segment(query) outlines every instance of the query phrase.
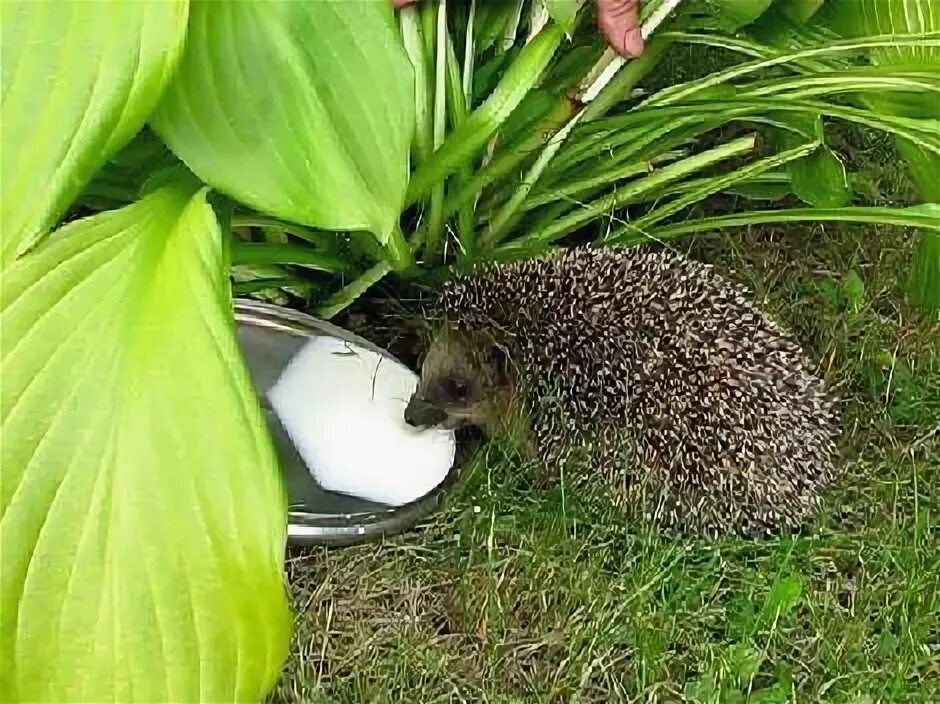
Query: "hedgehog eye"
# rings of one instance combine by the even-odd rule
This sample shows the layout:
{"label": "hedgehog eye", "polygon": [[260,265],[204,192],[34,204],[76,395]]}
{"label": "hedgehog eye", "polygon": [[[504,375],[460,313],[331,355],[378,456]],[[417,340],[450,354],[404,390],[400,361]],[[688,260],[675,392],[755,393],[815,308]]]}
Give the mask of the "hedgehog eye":
{"label": "hedgehog eye", "polygon": [[464,400],[468,394],[468,384],[463,378],[457,377],[451,377],[446,380],[445,387],[448,397],[460,400]]}

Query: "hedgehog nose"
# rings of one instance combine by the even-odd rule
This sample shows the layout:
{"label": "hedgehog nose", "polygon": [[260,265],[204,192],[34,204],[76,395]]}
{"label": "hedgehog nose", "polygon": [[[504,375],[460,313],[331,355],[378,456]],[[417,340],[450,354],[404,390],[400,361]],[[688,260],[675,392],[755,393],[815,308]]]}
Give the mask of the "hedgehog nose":
{"label": "hedgehog nose", "polygon": [[410,425],[416,427],[428,427],[437,425],[444,422],[447,417],[446,412],[433,404],[415,395],[413,396],[405,410],[404,415],[405,421]]}

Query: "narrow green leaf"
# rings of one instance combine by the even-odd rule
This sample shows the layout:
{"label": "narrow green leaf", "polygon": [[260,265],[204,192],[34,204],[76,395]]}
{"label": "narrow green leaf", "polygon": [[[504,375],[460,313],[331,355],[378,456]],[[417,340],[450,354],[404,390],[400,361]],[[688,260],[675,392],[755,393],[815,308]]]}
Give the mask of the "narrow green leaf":
{"label": "narrow green leaf", "polygon": [[0,375],[0,429],[4,439],[0,453],[0,690],[6,700],[37,702],[208,702],[259,701],[278,675],[288,646],[289,617],[282,577],[286,507],[275,455],[234,334],[222,236],[205,191],[175,182],[124,208],[70,224],[6,269],[0,299]]}
{"label": "narrow green leaf", "polygon": [[877,36],[828,42],[823,45],[806,48],[735,65],[729,69],[712,73],[702,78],[671,86],[658,92],[641,105],[646,106],[675,104],[686,101],[697,93],[728,83],[743,76],[762,73],[774,67],[789,64],[796,64],[801,61],[834,55],[855,53],[889,47],[915,49],[940,48],[940,34],[896,36]]}
{"label": "narrow green leaf", "polygon": [[0,180],[0,263],[5,264],[30,247],[53,226],[97,171],[140,130],[176,67],[185,37],[188,0],[141,0],[127,3],[83,2],[56,3],[27,0],[5,0],[0,7],[0,158],[2,173]]}
{"label": "narrow green leaf", "polygon": [[617,163],[614,167],[596,171],[594,175],[568,182],[563,186],[536,189],[523,206],[526,210],[554,203],[560,200],[570,200],[582,193],[597,188],[614,185],[619,181],[630,177],[649,173],[654,169],[654,163],[647,161],[629,161],[625,163]]}
{"label": "narrow green leaf", "polygon": [[771,621],[789,616],[801,599],[803,592],[803,583],[800,575],[791,575],[778,579],[772,587],[765,606],[765,610]]}
{"label": "narrow green leaf", "polygon": [[414,126],[414,72],[403,47],[389,2],[212,2],[204,0],[193,3],[186,51],[176,77],[154,115],[153,125],[167,144],[202,180],[260,211],[297,222],[333,230],[369,230],[384,244],[397,226],[409,174],[408,157]]}
{"label": "narrow green leaf", "polygon": [[928,311],[940,312],[940,232],[923,232],[914,255],[912,270],[908,289],[913,303]]}
{"label": "narrow green leaf", "polygon": [[577,125],[584,112],[582,111],[575,114],[562,129],[555,133],[542,149],[533,165],[528,169],[525,175],[512,194],[495,215],[489,224],[489,228],[481,240],[481,244],[485,247],[491,246],[505,238],[508,232],[518,221],[523,213],[522,206],[532,189],[538,182],[542,174],[547,168],[557,152],[561,147],[570,133]]}
{"label": "narrow green leaf", "polygon": [[568,215],[522,239],[523,242],[530,239],[545,244],[555,241],[603,214],[614,210],[634,198],[649,194],[664,185],[668,184],[727,159],[747,153],[754,148],[755,136],[749,136],[740,138],[701,153],[671,164],[642,178],[630,182],[618,189],[613,193],[576,210]]}
{"label": "narrow green leaf", "polygon": [[926,229],[940,232],[940,204],[928,203],[904,208],[874,206],[870,207],[851,207],[827,209],[805,208],[752,211],[700,219],[656,228],[648,235],[635,235],[618,240],[623,244],[645,242],[651,237],[657,240],[669,239],[682,235],[719,229],[772,223],[830,221],[882,224]]}
{"label": "narrow green leaf", "polygon": [[343,262],[337,257],[317,252],[309,247],[285,244],[233,242],[231,246],[231,253],[232,263],[236,265],[283,264],[293,264],[317,270],[329,272],[341,272],[344,268]]}
{"label": "narrow green leaf", "polygon": [[538,81],[560,43],[563,33],[562,29],[554,24],[549,24],[530,42],[522,50],[503,75],[497,87],[481,106],[468,116],[467,120],[451,134],[430,160],[415,173],[409,185],[407,202],[411,204],[427,195],[432,188],[464,165],[468,164]]}
{"label": "narrow green leaf", "polygon": [[665,121],[698,115],[702,119],[709,115],[721,116],[724,123],[734,119],[751,119],[769,114],[801,113],[805,115],[834,117],[904,137],[921,148],[940,155],[940,120],[914,119],[890,115],[878,115],[869,110],[815,100],[791,100],[767,98],[753,98],[747,101],[727,100],[685,104],[654,108],[648,107],[638,108],[623,115],[601,121],[605,127],[634,127],[645,124],[660,125]]}
{"label": "narrow green leaf", "polygon": [[624,225],[609,236],[609,240],[615,240],[623,234],[628,233],[644,232],[655,224],[701,201],[709,196],[727,189],[740,182],[753,178],[773,169],[790,163],[800,159],[816,149],[818,143],[807,143],[754,162],[729,173],[704,179],[696,188],[661,206],[657,205],[644,216],[631,223]]}

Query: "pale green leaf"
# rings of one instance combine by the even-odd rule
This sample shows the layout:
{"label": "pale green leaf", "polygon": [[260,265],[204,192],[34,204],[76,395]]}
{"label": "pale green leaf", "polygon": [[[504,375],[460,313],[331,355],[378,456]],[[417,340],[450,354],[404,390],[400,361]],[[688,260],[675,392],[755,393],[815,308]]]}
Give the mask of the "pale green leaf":
{"label": "pale green leaf", "polygon": [[720,22],[721,26],[733,31],[754,22],[773,4],[774,0],[707,0],[716,19]]}
{"label": "pale green leaf", "polygon": [[825,4],[826,0],[786,0],[786,2],[777,3],[777,5],[784,16],[794,22],[801,23],[807,22]]}
{"label": "pale green leaf", "polygon": [[[940,4],[935,0],[828,0],[829,6],[827,10],[833,27],[843,35],[853,37],[863,37],[877,35],[897,35],[935,33],[940,31]],[[940,47],[899,45],[873,48],[870,53],[877,63],[885,65],[940,65]]]}
{"label": "pale green leaf", "polygon": [[287,650],[289,621],[282,575],[286,508],[275,456],[234,335],[221,232],[203,191],[177,181],[124,208],[69,224],[5,271],[0,305],[2,386],[0,399],[0,635],[0,693],[17,702],[185,702],[258,701],[273,683]]}
{"label": "pale green leaf", "polygon": [[140,130],[176,67],[185,34],[188,0],[140,0],[133,2],[37,2],[30,0],[5,0],[0,7],[0,27],[2,31],[0,66],[0,231],[0,260],[5,264],[30,247],[55,224],[94,173]]}
{"label": "pale green leaf", "polygon": [[178,73],[153,117],[153,126],[174,152],[204,181],[258,210],[296,222],[334,230],[369,230],[385,243],[396,226],[408,181],[408,155],[414,127],[413,69],[402,45],[389,2],[211,2],[203,0],[192,3],[188,45]]}
{"label": "pale green leaf", "polygon": [[850,205],[853,193],[848,181],[845,168],[838,156],[824,145],[809,155],[788,165],[793,192],[804,201],[814,206],[824,208],[836,208]]}
{"label": "pale green leaf", "polygon": [[545,0],[545,6],[553,20],[567,32],[570,33],[574,28],[579,10],[584,3],[584,0]]}

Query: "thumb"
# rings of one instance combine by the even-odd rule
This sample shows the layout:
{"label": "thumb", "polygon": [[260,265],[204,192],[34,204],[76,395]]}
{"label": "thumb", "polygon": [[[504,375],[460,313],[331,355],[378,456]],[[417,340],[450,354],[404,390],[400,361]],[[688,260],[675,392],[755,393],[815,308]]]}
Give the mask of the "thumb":
{"label": "thumb", "polygon": [[596,0],[598,21],[599,27],[611,48],[623,57],[637,57],[641,55],[644,48],[644,44],[640,29],[639,6],[639,0]]}
{"label": "thumb", "polygon": [[413,4],[418,0],[392,0],[393,5],[395,9],[400,9],[409,5]]}

